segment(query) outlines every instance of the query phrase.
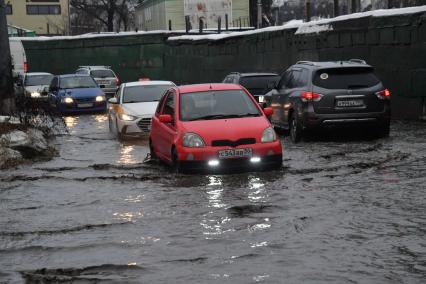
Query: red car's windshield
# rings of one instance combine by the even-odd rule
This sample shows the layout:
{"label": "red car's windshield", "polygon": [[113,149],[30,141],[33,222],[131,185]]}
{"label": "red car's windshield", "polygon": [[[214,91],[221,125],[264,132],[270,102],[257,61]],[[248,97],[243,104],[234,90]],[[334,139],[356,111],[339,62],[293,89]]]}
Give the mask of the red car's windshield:
{"label": "red car's windshield", "polygon": [[221,91],[212,91],[189,93],[182,94],[180,97],[180,117],[181,121],[207,120],[229,118],[233,118],[255,116],[261,116],[260,112],[255,104],[243,90],[223,90]]}

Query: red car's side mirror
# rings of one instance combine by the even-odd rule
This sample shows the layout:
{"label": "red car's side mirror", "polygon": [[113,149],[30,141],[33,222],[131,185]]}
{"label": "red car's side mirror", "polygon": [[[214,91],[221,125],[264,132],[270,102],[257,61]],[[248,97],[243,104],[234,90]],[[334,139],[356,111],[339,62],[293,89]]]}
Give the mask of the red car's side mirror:
{"label": "red car's side mirror", "polygon": [[272,116],[272,115],[274,112],[272,108],[269,107],[264,109],[264,114],[268,117]]}
{"label": "red car's side mirror", "polygon": [[160,115],[159,117],[159,121],[163,123],[171,123],[172,121],[172,116],[168,114],[163,114],[165,115]]}

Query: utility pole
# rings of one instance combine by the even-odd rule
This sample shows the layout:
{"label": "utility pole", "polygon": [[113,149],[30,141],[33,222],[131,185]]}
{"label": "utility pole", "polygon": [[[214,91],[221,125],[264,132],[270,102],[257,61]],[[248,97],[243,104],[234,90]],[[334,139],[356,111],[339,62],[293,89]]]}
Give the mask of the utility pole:
{"label": "utility pole", "polygon": [[257,27],[259,30],[262,26],[262,4],[261,0],[258,0],[257,3],[258,8],[257,9]]}
{"label": "utility pole", "polygon": [[5,0],[0,0],[0,48],[1,52],[0,61],[0,114],[6,115],[10,115],[13,113],[15,105],[14,102],[14,94],[12,73],[12,69],[10,51],[9,40],[8,35],[6,13],[5,14],[6,9]]}
{"label": "utility pole", "polygon": [[333,3],[334,4],[333,7],[334,13],[334,17],[340,16],[339,15],[339,0],[334,0]]}

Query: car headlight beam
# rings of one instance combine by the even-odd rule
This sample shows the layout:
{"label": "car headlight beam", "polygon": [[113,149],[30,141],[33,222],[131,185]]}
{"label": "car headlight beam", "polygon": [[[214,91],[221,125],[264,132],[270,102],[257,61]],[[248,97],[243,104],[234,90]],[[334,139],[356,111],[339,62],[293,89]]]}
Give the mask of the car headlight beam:
{"label": "car headlight beam", "polygon": [[268,127],[263,131],[261,141],[263,143],[273,142],[277,140],[276,134],[273,128],[272,127]]}
{"label": "car headlight beam", "polygon": [[130,115],[122,113],[123,114],[119,114],[119,119],[125,121],[133,121],[137,119],[137,117]]}
{"label": "car headlight beam", "polygon": [[72,98],[70,97],[65,97],[63,100],[64,103],[70,104],[74,102]]}
{"label": "car headlight beam", "polygon": [[31,92],[31,98],[39,98],[41,95],[39,92]]}
{"label": "car headlight beam", "polygon": [[96,102],[101,102],[105,101],[105,97],[103,96],[96,96]]}
{"label": "car headlight beam", "polygon": [[182,144],[184,147],[195,148],[201,148],[205,146],[205,144],[202,138],[197,134],[187,132],[189,133],[185,133]]}

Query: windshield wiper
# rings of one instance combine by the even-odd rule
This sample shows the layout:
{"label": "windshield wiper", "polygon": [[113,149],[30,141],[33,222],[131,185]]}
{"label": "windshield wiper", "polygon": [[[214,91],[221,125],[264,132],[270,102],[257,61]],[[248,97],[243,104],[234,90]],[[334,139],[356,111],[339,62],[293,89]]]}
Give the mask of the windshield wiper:
{"label": "windshield wiper", "polygon": [[252,113],[249,113],[245,114],[218,114],[208,115],[191,119],[189,119],[189,121],[204,120],[224,119],[229,118],[237,118],[253,116],[259,116],[259,114]]}

